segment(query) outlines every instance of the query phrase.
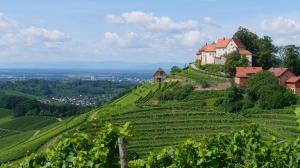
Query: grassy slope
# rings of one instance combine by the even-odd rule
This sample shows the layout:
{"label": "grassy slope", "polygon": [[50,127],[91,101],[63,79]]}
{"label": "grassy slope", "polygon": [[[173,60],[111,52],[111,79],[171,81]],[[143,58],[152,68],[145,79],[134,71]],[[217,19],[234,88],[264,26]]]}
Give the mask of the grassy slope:
{"label": "grassy slope", "polygon": [[[128,140],[128,150],[136,151],[143,158],[148,152],[159,150],[167,146],[177,144],[188,138],[227,132],[241,129],[247,122],[255,122],[261,125],[266,135],[273,135],[282,138],[293,139],[298,134],[296,120],[294,113],[275,111],[267,111],[262,113],[245,116],[234,114],[225,113],[222,109],[218,109],[213,105],[218,97],[222,96],[219,91],[216,95],[215,91],[192,93],[186,100],[181,102],[177,101],[162,102],[154,105],[145,104],[139,105],[135,103],[140,97],[145,96],[151,91],[154,92],[158,86],[151,84],[144,84],[128,94],[105,106],[99,109],[91,119],[94,123],[82,128],[87,132],[93,134],[100,125],[107,121],[117,124],[122,124],[128,121],[133,123],[135,132],[135,136]],[[217,81],[221,82],[225,80],[217,77],[212,79],[210,74],[196,74],[196,71],[193,71],[194,75],[189,75],[189,81],[200,81],[202,78],[211,81]],[[202,103],[206,105],[201,106]]]}
{"label": "grassy slope", "polygon": [[[4,109],[0,109],[0,162],[18,159],[22,157],[35,151],[49,140],[59,134],[84,122],[89,114],[88,113],[78,116],[66,118],[59,122],[55,117],[35,116],[26,116],[17,118],[13,118],[10,112]],[[8,133],[1,135],[1,130],[8,130]]]}
{"label": "grassy slope", "polygon": [[219,76],[215,76],[207,73],[203,73],[206,71],[200,70],[196,70],[190,67],[185,70],[180,72],[175,75],[172,76],[172,78],[180,78],[187,77],[188,81],[198,82],[217,82],[224,82],[228,81],[228,78],[223,77]]}

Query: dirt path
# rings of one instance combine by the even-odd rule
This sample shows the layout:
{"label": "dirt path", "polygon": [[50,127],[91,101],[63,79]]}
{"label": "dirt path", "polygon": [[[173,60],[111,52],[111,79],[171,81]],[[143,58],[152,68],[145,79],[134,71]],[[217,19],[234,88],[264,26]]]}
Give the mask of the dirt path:
{"label": "dirt path", "polygon": [[26,141],[29,141],[35,138],[40,132],[40,130],[37,130],[31,137],[31,138]]}

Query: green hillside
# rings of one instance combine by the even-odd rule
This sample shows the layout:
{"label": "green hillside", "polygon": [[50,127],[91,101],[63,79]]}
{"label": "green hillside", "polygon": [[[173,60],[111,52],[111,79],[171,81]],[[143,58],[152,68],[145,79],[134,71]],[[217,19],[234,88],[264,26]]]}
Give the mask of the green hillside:
{"label": "green hillside", "polygon": [[[194,70],[192,75],[188,75],[188,80],[176,84],[172,83],[164,84],[156,84],[146,83],[135,89],[129,93],[109,104],[104,106],[91,116],[91,124],[87,124],[82,128],[86,133],[94,134],[97,129],[106,122],[111,122],[117,125],[123,124],[128,121],[132,122],[135,133],[133,137],[128,140],[128,148],[129,152],[137,152],[140,157],[144,157],[148,153],[152,151],[158,151],[165,147],[180,143],[189,138],[213,135],[219,133],[224,133],[242,129],[246,123],[254,122],[259,124],[264,132],[264,135],[272,135],[282,139],[293,139],[300,133],[297,129],[297,122],[293,107],[285,109],[271,110],[267,110],[247,113],[247,115],[231,113],[226,112],[215,105],[216,101],[223,96],[225,91],[193,91],[186,97],[182,100],[171,100],[163,101],[158,98],[160,94],[169,90],[176,91],[176,86],[191,83],[196,83],[202,78],[210,82],[224,82],[228,79],[216,76],[212,78],[211,74],[201,73],[201,71]],[[177,78],[184,73],[170,77]]]}
{"label": "green hillside", "polygon": [[4,109],[0,109],[0,162],[3,162],[11,160],[15,160],[23,157],[35,151],[53,137],[57,136],[59,134],[84,122],[88,114],[60,119],[54,117],[40,116],[33,116],[13,117],[11,111]]}

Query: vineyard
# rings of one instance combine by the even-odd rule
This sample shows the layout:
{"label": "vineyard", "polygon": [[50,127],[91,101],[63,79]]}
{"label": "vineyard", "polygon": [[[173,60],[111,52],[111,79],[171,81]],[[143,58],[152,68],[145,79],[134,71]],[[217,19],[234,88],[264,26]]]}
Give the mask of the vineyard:
{"label": "vineyard", "polygon": [[[239,113],[232,113],[226,112],[217,104],[220,99],[224,97],[226,91],[200,91],[190,90],[191,84],[197,83],[199,75],[195,75],[187,80],[180,82],[158,83],[144,83],[110,102],[89,113],[77,117],[59,118],[40,116],[28,116],[13,118],[9,110],[1,109],[0,114],[0,154],[1,162],[21,158],[29,153],[42,149],[45,144],[51,139],[67,130],[80,124],[77,130],[88,135],[92,139],[97,136],[97,132],[108,123],[118,126],[120,126],[130,121],[133,127],[133,136],[128,137],[126,147],[130,157],[144,159],[148,157],[150,152],[160,152],[167,147],[183,144],[188,139],[193,138],[197,142],[210,137],[225,133],[236,132],[243,129],[248,123],[255,123],[260,126],[263,141],[271,142],[273,136],[281,140],[294,141],[299,134],[297,120],[294,107],[288,107],[284,109],[268,110],[249,109]],[[205,76],[209,79],[208,74],[200,74],[200,76]],[[211,81],[221,80],[218,76]],[[172,93],[172,97],[167,95]],[[88,122],[84,122],[87,118]]]}
{"label": "vineyard", "polygon": [[[121,125],[129,121],[133,124],[134,130],[134,136],[128,139],[127,149],[131,152],[136,152],[141,158],[145,158],[149,152],[156,152],[168,146],[172,146],[180,143],[189,138],[194,138],[198,139],[204,137],[215,135],[219,133],[228,133],[234,131],[240,130],[248,123],[256,123],[260,125],[265,139],[271,135],[283,139],[288,139],[293,140],[298,136],[299,132],[297,129],[297,120],[293,108],[274,110],[270,110],[255,112],[250,112],[246,114],[241,113],[237,114],[224,112],[224,110],[215,106],[216,101],[225,94],[221,91],[206,91],[198,92],[194,91],[181,101],[175,100],[169,100],[167,101],[159,100],[158,95],[178,84],[171,83],[167,84],[153,84],[147,83],[133,90],[128,94],[97,110],[91,119],[93,124],[85,125],[82,130],[93,135],[96,130],[105,123],[110,122],[116,125]],[[183,81],[178,85],[184,85]]]}
{"label": "vineyard", "polygon": [[1,109],[0,112],[0,158],[0,162],[18,159],[23,157],[35,151],[53,137],[85,121],[88,114],[84,114],[80,116],[76,117],[71,117],[60,119],[54,117],[40,116],[27,116],[14,118],[9,110]]}

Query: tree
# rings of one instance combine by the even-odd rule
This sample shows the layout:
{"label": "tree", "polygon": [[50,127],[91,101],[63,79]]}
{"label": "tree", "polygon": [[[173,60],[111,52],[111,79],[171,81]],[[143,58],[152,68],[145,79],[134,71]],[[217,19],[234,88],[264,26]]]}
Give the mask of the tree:
{"label": "tree", "polygon": [[254,65],[256,66],[260,66],[264,69],[268,69],[275,66],[279,65],[280,61],[276,56],[275,53],[277,52],[277,48],[272,44],[272,40],[271,37],[265,36],[264,37],[259,39],[255,42],[258,47],[257,50],[258,51],[254,54],[256,55],[256,59],[254,59]]}
{"label": "tree", "polygon": [[254,55],[253,64],[255,66],[260,66],[264,68],[265,69],[269,69],[270,67],[277,66],[280,62],[280,60],[276,57],[275,53],[277,52],[277,48],[272,44],[272,40],[269,36],[265,36],[261,38],[259,36],[245,28],[241,27],[239,27],[237,32],[233,35],[233,38],[237,38],[241,40],[241,42],[245,45],[247,50],[248,50]]}
{"label": "tree", "polygon": [[181,71],[181,69],[177,66],[173,66],[171,69],[171,74],[174,75],[177,73],[180,73]]}
{"label": "tree", "polygon": [[237,52],[232,52],[228,54],[227,57],[224,68],[226,73],[230,74],[230,76],[234,76],[235,75],[236,67],[241,66],[248,66],[248,59],[244,56],[241,55]]}
{"label": "tree", "polygon": [[284,54],[285,56],[283,62],[285,67],[289,68],[295,73],[293,74],[299,75],[300,73],[300,47],[298,47],[294,45],[289,45],[284,48]]}
{"label": "tree", "polygon": [[285,87],[280,85],[277,78],[270,72],[268,71],[263,71],[250,77],[248,84],[246,88],[246,95],[249,96],[249,99],[256,103],[258,106],[264,109],[269,109],[280,108],[291,105],[295,103],[296,103],[296,97],[290,90]]}
{"label": "tree", "polygon": [[242,103],[243,95],[242,90],[241,90],[234,85],[229,88],[228,88],[223,100],[222,104],[225,110],[225,111],[230,112],[237,112],[241,110],[242,108]]}
{"label": "tree", "polygon": [[256,40],[260,39],[259,38],[257,34],[250,32],[247,28],[241,27],[239,27],[237,32],[233,35],[233,38],[237,38],[241,40],[241,42],[245,45],[247,50],[248,50],[252,53],[256,53],[257,51],[257,47]]}

